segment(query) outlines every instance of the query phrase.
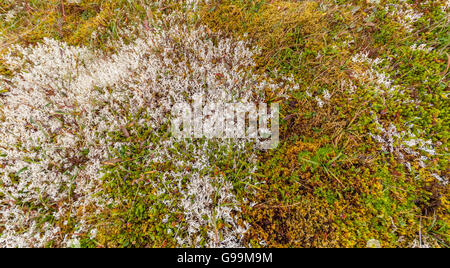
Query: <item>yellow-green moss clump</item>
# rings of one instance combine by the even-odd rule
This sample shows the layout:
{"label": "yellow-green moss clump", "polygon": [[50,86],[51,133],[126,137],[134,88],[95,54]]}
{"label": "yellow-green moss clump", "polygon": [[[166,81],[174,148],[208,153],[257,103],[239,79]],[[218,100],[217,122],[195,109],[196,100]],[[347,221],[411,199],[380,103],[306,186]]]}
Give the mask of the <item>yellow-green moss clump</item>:
{"label": "yellow-green moss clump", "polygon": [[32,44],[40,41],[45,37],[58,39],[73,45],[87,44],[106,49],[114,49],[108,46],[108,41],[119,38],[121,29],[128,29],[132,26],[148,24],[151,19],[158,16],[162,13],[168,13],[179,7],[174,0],[165,1],[165,8],[161,8],[160,1],[147,0],[143,1],[103,0],[91,0],[69,1],[54,0],[8,1],[1,2],[1,12],[10,15],[0,21],[0,31],[4,38],[0,39],[0,48],[2,49],[12,44]]}

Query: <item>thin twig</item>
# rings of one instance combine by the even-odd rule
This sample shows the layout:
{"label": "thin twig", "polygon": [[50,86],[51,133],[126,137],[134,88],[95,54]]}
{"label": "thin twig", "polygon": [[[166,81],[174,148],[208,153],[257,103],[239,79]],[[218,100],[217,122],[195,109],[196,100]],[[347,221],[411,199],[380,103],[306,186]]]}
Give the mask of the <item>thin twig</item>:
{"label": "thin twig", "polygon": [[61,0],[61,10],[64,21],[66,20],[65,10],[64,1],[65,0]]}

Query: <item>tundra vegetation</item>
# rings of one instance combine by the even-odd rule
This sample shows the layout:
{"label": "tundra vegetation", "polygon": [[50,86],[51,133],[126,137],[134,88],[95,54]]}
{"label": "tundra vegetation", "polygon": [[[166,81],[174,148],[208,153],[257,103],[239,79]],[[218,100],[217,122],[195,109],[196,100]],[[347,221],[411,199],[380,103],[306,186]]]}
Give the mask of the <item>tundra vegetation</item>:
{"label": "tundra vegetation", "polygon": [[[449,227],[449,91],[448,76],[450,65],[449,0],[317,0],[313,1],[243,0],[176,1],[170,0],[3,0],[0,8],[0,247],[446,247],[450,246]],[[280,107],[280,145],[274,150],[258,150],[250,141],[211,139],[174,140],[170,132],[170,107],[178,101],[191,101],[196,94],[203,94],[209,101],[230,102],[239,100],[278,103]]]}

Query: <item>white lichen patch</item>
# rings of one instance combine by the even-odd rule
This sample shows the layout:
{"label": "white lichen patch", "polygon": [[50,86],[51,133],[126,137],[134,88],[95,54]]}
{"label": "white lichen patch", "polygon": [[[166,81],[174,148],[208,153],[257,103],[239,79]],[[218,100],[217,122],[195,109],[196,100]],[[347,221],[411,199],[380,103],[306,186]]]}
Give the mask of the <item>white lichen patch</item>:
{"label": "white lichen patch", "polygon": [[385,9],[391,17],[394,20],[404,27],[405,31],[411,34],[414,30],[415,23],[419,21],[424,15],[416,10],[412,4],[406,3],[406,1],[402,1],[403,3],[387,5],[386,4]]}
{"label": "white lichen patch", "polygon": [[[6,93],[0,96],[0,247],[42,247],[50,243],[59,246],[79,246],[78,234],[96,234],[95,226],[90,225],[90,219],[102,211],[103,207],[112,202],[107,195],[100,195],[102,183],[102,166],[122,144],[112,142],[108,137],[108,132],[117,131],[127,124],[130,116],[142,114],[147,115],[136,123],[156,128],[168,122],[168,115],[173,104],[200,93],[212,102],[232,102],[238,100],[258,100],[258,93],[267,87],[274,88],[279,86],[251,73],[253,51],[249,50],[245,42],[221,38],[210,34],[205,29],[179,25],[175,15],[164,18],[166,25],[155,21],[155,26],[148,30],[139,30],[140,34],[132,44],[118,44],[117,54],[107,55],[82,47],[72,47],[58,41],[47,39],[33,47],[15,47],[4,57],[10,68],[16,70],[12,78],[2,78],[2,88]],[[206,240],[206,246],[241,246],[241,240],[246,228],[245,224],[239,224],[233,215],[238,212],[239,202],[233,192],[233,185],[224,175],[213,180],[207,171],[211,165],[206,155],[212,153],[205,147],[198,147],[191,154],[197,158],[194,168],[167,173],[162,178],[169,178],[174,187],[182,191],[182,199],[172,206],[181,207],[188,225],[176,235],[180,245],[200,246],[199,240]],[[160,151],[147,161],[157,162],[172,161],[176,158],[166,151],[176,142],[169,138],[153,145]],[[59,232],[67,223],[67,217],[76,222],[73,234]],[[183,186],[177,178],[181,176],[188,178],[188,183]],[[228,228],[217,228],[218,219],[225,223]],[[208,229],[206,237],[201,234],[202,229]],[[181,160],[179,166],[186,166]]]}
{"label": "white lichen patch", "polygon": [[385,152],[394,154],[400,158],[404,162],[406,166],[410,168],[411,164],[405,161],[405,157],[406,155],[414,157],[422,168],[426,167],[425,161],[429,160],[429,156],[433,156],[437,154],[436,153],[431,140],[424,141],[423,139],[418,138],[412,133],[413,129],[411,125],[409,131],[405,131],[399,132],[394,124],[391,123],[387,128],[384,128],[381,123],[377,119],[379,134],[369,134],[381,145],[381,149]]}

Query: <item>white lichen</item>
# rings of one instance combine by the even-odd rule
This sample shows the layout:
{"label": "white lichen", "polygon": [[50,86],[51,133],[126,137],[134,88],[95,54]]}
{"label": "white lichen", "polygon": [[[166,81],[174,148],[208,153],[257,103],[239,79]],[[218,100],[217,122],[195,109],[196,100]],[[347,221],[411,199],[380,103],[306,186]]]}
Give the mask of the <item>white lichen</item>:
{"label": "white lichen", "polygon": [[[186,97],[201,93],[211,102],[229,102],[254,99],[253,92],[262,92],[265,87],[276,88],[280,86],[254,75],[249,71],[253,65],[253,53],[245,42],[228,39],[218,39],[216,44],[212,41],[212,37],[205,29],[176,24],[178,17],[172,14],[164,19],[171,27],[158,27],[163,22],[155,22],[155,26],[149,30],[139,29],[140,34],[132,44],[119,43],[116,55],[108,55],[81,47],[72,47],[58,41],[47,39],[33,47],[13,47],[5,57],[6,63],[16,72],[12,78],[4,79],[3,87],[8,91],[0,100],[0,164],[3,168],[0,173],[0,224],[5,227],[0,237],[0,247],[42,247],[51,242],[61,246],[78,246],[77,234],[84,233],[94,236],[96,232],[87,219],[100,212],[105,205],[112,202],[107,196],[97,195],[101,190],[101,167],[121,145],[110,141],[107,137],[107,132],[118,131],[128,123],[129,116],[144,113],[150,120],[140,120],[136,123],[156,128],[168,122],[168,115],[174,102],[186,101]],[[207,148],[197,147],[192,154],[198,158],[193,172],[181,171],[164,174],[163,179],[171,177],[172,186],[182,191],[182,200],[176,204],[166,204],[181,207],[187,221],[187,229],[177,232],[180,245],[199,246],[201,228],[207,228],[206,246],[217,247],[238,247],[247,227],[232,216],[239,212],[239,201],[234,197],[232,184],[223,176],[213,180],[205,171],[212,165],[205,156],[209,152]],[[160,152],[147,161],[157,162],[172,161],[175,157],[165,152],[177,141],[169,139],[153,145]],[[58,226],[51,223],[67,220],[67,216],[76,221],[75,234],[60,235]],[[190,181],[184,186],[176,179],[185,174]],[[37,223],[49,215],[55,219],[42,225]],[[219,219],[229,227],[220,229],[215,226]],[[181,161],[180,166],[187,164]]]}

